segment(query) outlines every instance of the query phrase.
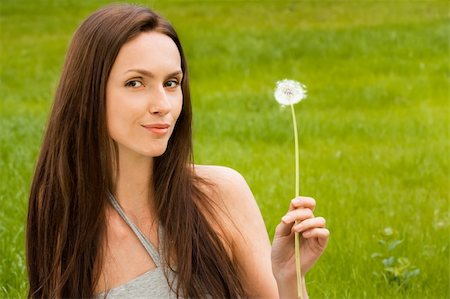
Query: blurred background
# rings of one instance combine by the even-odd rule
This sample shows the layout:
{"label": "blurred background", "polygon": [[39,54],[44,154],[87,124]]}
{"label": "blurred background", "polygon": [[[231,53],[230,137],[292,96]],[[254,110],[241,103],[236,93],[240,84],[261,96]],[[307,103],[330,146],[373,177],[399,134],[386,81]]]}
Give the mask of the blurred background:
{"label": "blurred background", "polygon": [[[178,31],[188,59],[194,112],[195,163],[229,166],[239,171],[247,180],[260,207],[270,236],[294,195],[294,143],[290,111],[279,107],[273,96],[276,81],[286,78],[297,80],[308,86],[308,98],[296,106],[300,138],[300,194],[315,198],[318,204],[315,214],[326,217],[331,236],[327,251],[307,276],[307,287],[311,298],[449,298],[449,210],[450,188],[449,168],[450,94],[449,1],[158,1],[132,1],[154,9],[169,19]],[[0,288],[0,298],[24,298],[27,288],[24,252],[24,232],[29,188],[44,129],[71,36],[85,17],[110,1],[30,1],[0,1]]]}

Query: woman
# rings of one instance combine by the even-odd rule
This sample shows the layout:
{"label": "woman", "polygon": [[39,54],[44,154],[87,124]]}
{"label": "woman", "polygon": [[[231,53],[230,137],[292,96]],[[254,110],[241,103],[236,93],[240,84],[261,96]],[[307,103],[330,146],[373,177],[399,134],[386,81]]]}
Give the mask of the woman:
{"label": "woman", "polygon": [[296,298],[295,262],[293,244],[293,231],[302,232],[302,273],[306,273],[323,252],[329,236],[324,219],[313,215],[314,199],[303,197],[294,199],[278,227],[271,247],[260,212],[244,179],[235,171],[222,167],[192,165],[191,108],[186,61],[178,37],[170,24],[154,12],[142,7],[127,5],[116,5],[103,8],[88,17],[75,34],[69,49],[37,165],[30,194],[27,229],[27,262],[30,285],[28,297],[94,297],[122,298],[148,297],[237,298],[241,297]]}

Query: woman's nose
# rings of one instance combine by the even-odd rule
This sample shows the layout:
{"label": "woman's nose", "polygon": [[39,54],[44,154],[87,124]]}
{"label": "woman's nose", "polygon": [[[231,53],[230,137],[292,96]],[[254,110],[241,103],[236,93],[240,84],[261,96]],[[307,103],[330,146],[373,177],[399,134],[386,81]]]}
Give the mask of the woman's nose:
{"label": "woman's nose", "polygon": [[149,103],[149,112],[152,114],[156,114],[165,115],[170,112],[171,106],[168,97],[164,88],[162,87],[161,87],[151,93]]}

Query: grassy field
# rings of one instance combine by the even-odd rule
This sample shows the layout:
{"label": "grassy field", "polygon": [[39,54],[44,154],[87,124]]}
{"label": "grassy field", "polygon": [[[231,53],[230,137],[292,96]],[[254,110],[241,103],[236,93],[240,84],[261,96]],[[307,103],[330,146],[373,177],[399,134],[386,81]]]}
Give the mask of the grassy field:
{"label": "grassy field", "polygon": [[[273,98],[275,81],[285,78],[297,79],[308,86],[309,96],[296,107],[300,133],[301,194],[314,197],[318,203],[316,214],[326,217],[332,235],[326,253],[306,277],[310,298],[449,298],[449,201],[450,197],[449,168],[449,95],[449,4],[445,1],[224,1],[136,1],[154,8],[170,19],[179,32],[189,61],[194,109],[195,163],[227,165],[242,173],[253,190],[271,236],[294,193],[294,154],[292,128],[289,110],[280,108]],[[108,1],[23,1],[0,2],[0,94],[1,104],[0,151],[0,298],[23,298],[27,289],[24,254],[24,231],[28,191],[45,124],[68,44],[72,34],[84,17]],[[372,256],[376,251],[384,254],[385,264]],[[384,247],[380,239],[390,240]]]}

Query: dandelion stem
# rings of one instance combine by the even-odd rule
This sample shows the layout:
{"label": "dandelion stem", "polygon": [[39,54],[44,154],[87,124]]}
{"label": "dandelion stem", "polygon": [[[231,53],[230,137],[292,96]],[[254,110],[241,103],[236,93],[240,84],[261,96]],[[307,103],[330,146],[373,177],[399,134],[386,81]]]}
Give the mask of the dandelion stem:
{"label": "dandelion stem", "polygon": [[299,196],[299,152],[298,135],[296,118],[295,109],[293,104],[290,104],[291,108],[293,124],[294,131],[295,149],[295,197]]}
{"label": "dandelion stem", "polygon": [[[295,149],[295,196],[298,197],[299,195],[299,152],[298,135],[296,117],[294,106],[295,105],[291,104],[291,108],[293,124],[294,131]],[[295,252],[297,284],[297,298],[303,299],[302,281],[301,276],[300,250],[300,240],[299,233],[295,232]]]}

